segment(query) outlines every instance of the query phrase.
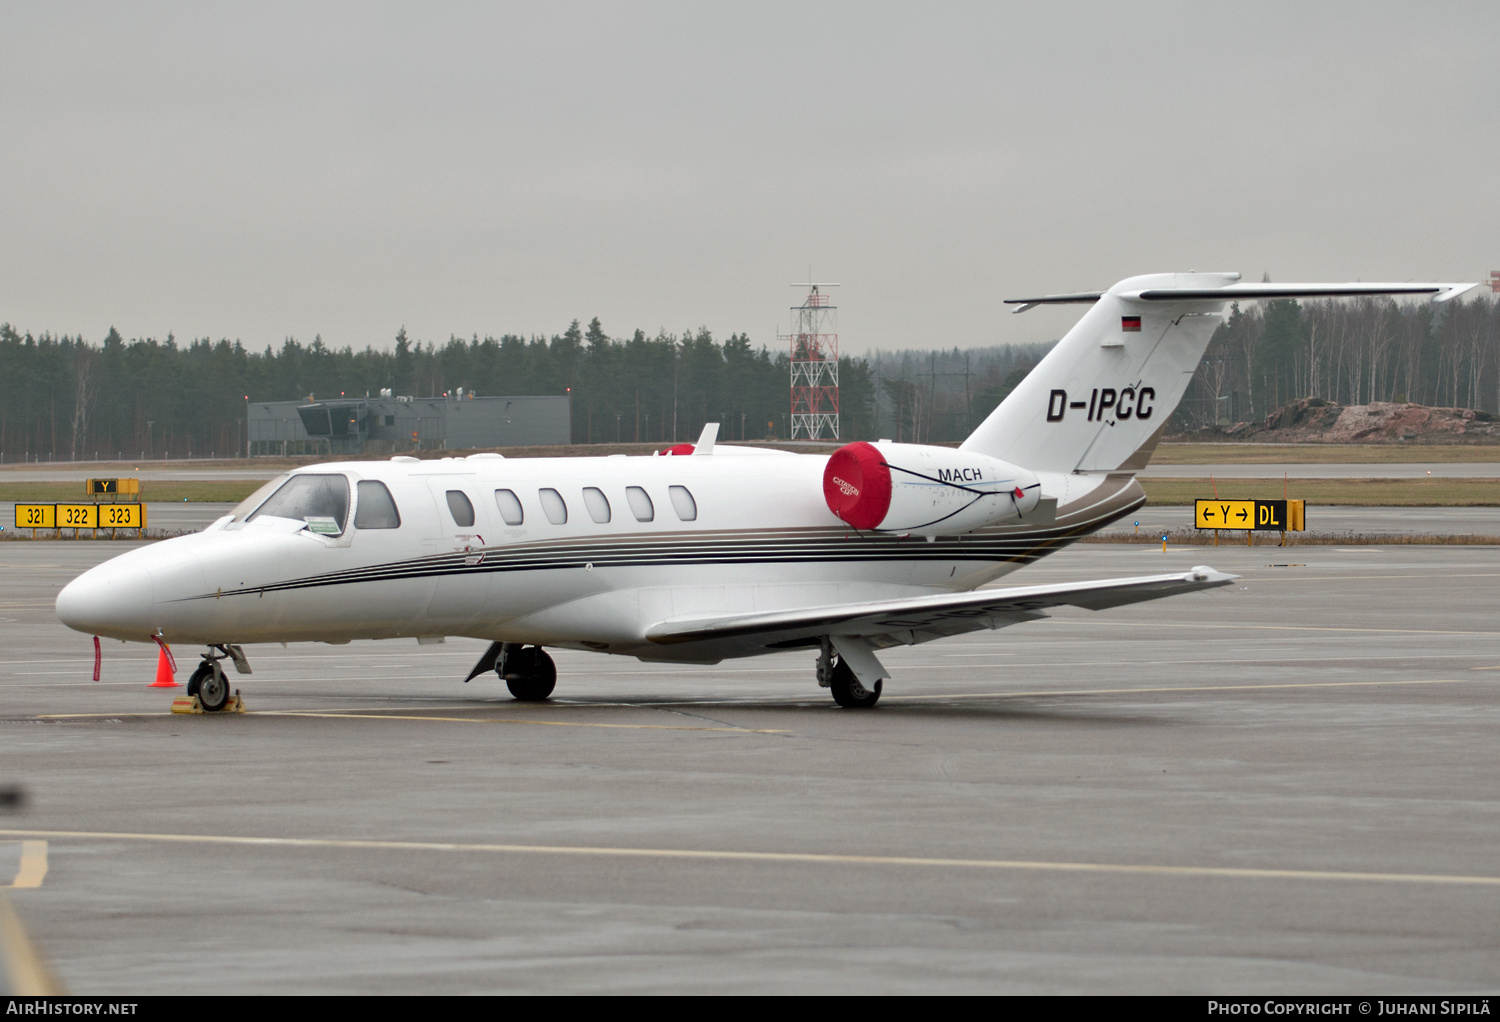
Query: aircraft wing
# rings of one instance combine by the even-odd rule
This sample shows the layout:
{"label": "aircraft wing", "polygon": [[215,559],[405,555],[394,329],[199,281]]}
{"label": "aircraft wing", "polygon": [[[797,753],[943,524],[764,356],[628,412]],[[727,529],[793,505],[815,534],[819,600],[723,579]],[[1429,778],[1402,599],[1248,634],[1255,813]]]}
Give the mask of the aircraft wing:
{"label": "aircraft wing", "polygon": [[1238,578],[1201,565],[1188,572],[1097,581],[985,589],[971,592],[714,617],[667,619],[646,629],[649,641],[662,645],[708,642],[721,647],[727,643],[748,648],[793,648],[812,644],[823,635],[861,638],[875,648],[923,642],[967,631],[1004,626],[1046,616],[1046,608],[1072,606],[1098,610],[1224,586]]}

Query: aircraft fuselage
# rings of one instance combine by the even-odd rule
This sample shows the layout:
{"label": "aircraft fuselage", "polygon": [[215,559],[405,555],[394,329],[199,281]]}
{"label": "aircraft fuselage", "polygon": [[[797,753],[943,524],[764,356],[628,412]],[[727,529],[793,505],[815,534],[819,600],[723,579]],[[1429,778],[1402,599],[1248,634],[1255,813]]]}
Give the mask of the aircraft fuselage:
{"label": "aircraft fuselage", "polygon": [[[300,469],[293,476],[328,475],[346,479],[350,504],[338,529],[241,509],[202,532],[137,549],[91,570],[63,590],[57,611],[68,625],[118,639],[186,643],[248,643],[456,636],[584,649],[662,659],[710,662],[735,652],[700,644],[663,648],[645,639],[646,628],[659,621],[702,614],[759,612],[974,589],[1139,506],[1139,487],[1116,485],[1107,500],[1070,525],[1018,523],[950,537],[859,532],[832,515],[823,497],[824,456],[753,451],[720,445],[711,456],[504,459],[497,456],[336,463]],[[361,528],[361,481],[383,483],[399,513],[400,527]]]}

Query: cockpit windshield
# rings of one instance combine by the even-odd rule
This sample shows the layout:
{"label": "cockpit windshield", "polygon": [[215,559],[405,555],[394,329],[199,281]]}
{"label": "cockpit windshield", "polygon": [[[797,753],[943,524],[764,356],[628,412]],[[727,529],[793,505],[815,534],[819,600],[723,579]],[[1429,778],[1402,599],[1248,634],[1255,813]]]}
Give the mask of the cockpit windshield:
{"label": "cockpit windshield", "polygon": [[274,478],[260,487],[236,507],[232,514],[232,522],[242,522],[262,503],[285,483],[289,475],[283,474]]}
{"label": "cockpit windshield", "polygon": [[340,474],[301,474],[291,476],[268,500],[246,518],[249,522],[263,515],[307,522],[309,531],[319,535],[340,536],[345,529],[350,501],[350,490],[347,478]]}

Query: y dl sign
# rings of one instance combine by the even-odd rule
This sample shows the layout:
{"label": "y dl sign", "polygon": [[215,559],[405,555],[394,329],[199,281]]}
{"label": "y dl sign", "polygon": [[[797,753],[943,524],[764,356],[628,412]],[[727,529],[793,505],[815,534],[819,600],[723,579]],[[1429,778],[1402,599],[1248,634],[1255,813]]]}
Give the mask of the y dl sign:
{"label": "y dl sign", "polygon": [[1221,529],[1282,532],[1304,530],[1304,502],[1300,500],[1234,500],[1200,499],[1195,502],[1195,526],[1200,529]]}

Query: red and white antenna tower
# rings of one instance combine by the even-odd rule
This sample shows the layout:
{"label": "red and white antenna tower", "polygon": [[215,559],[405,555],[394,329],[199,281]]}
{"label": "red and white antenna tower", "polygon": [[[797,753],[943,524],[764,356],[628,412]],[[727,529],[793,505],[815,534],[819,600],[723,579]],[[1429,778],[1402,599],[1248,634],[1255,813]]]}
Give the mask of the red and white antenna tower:
{"label": "red and white antenna tower", "polygon": [[1491,271],[1490,278],[1490,284],[1493,293],[1500,294],[1500,271]]}
{"label": "red and white antenna tower", "polygon": [[791,284],[809,289],[803,305],[792,307],[792,333],[779,338],[788,342],[790,347],[791,407],[791,439],[839,439],[838,347],[837,310],[823,290],[839,286],[834,283]]}

